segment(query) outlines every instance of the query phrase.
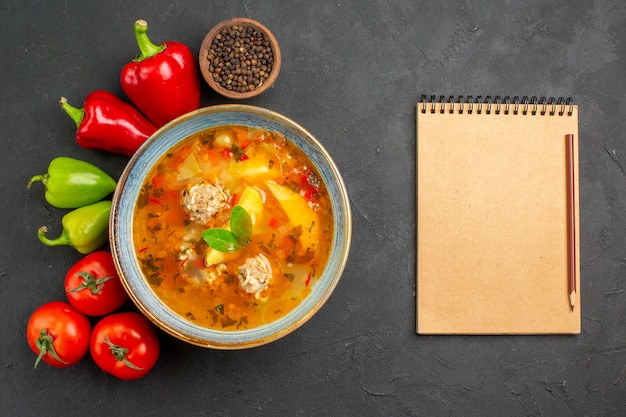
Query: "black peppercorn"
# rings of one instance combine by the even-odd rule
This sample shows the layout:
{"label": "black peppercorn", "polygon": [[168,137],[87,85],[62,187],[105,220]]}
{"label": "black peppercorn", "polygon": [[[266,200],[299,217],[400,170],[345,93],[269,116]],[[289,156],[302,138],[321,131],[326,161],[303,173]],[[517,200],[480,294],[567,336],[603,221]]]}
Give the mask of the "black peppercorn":
{"label": "black peppercorn", "polygon": [[274,57],[270,41],[265,33],[251,26],[243,25],[234,25],[219,32],[212,41],[206,57],[209,64],[207,66],[214,80],[225,88],[234,91],[244,93],[260,88],[269,77],[273,67]]}

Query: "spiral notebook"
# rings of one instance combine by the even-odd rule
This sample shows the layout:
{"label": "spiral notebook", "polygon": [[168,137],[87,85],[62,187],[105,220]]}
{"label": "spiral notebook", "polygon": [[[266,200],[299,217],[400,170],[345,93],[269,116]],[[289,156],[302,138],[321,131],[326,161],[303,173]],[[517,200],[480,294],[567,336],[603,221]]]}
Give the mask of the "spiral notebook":
{"label": "spiral notebook", "polygon": [[448,97],[423,97],[417,105],[417,324],[417,334],[580,334],[581,324],[579,238],[578,135],[578,107],[564,98]]}

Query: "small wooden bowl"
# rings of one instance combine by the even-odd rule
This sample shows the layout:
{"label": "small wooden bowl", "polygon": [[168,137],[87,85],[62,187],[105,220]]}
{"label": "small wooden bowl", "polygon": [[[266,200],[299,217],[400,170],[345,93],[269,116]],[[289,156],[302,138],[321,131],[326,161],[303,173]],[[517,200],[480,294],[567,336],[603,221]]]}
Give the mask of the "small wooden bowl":
{"label": "small wooden bowl", "polygon": [[[212,89],[223,96],[234,99],[247,99],[261,94],[269,89],[274,83],[279,73],[281,65],[281,56],[279,47],[276,39],[272,33],[262,24],[254,20],[246,18],[234,18],[219,23],[208,32],[202,43],[199,54],[199,65],[203,77]],[[260,85],[254,85],[254,78],[246,80],[247,85],[243,85],[239,81],[235,80],[235,88],[241,86],[247,89],[244,93],[233,88],[233,79],[229,80],[223,80],[222,75],[228,77],[229,70],[223,66],[218,70],[217,77],[215,71],[211,71],[215,60],[224,64],[223,58],[215,57],[210,62],[209,55],[213,52],[211,48],[217,36],[224,30],[235,26],[241,26],[255,30],[260,31],[269,42],[273,58],[269,71],[266,71],[267,78],[256,78]],[[234,74],[230,72],[233,78],[238,77],[243,74]],[[255,67],[261,72],[260,65]],[[240,52],[245,53],[243,46]],[[219,63],[214,64],[219,66]]]}

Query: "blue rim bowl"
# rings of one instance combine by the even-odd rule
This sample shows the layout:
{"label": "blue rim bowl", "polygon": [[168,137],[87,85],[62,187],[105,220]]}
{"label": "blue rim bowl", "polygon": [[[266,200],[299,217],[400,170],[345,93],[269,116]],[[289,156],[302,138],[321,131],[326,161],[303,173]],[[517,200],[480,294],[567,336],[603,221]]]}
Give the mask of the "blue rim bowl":
{"label": "blue rim bowl", "polygon": [[[339,171],[331,157],[319,141],[305,129],[285,116],[270,110],[248,105],[233,104],[211,106],[188,113],[166,124],[147,140],[131,159],[120,177],[114,196],[109,228],[111,249],[116,266],[122,282],[131,299],[141,312],[164,331],[186,342],[203,347],[218,349],[242,349],[263,345],[287,335],[306,323],[326,302],[339,282],[347,261],[351,244],[352,224],[348,193]],[[136,257],[133,239],[133,213],[143,181],[153,165],[176,144],[197,132],[222,125],[242,125],[261,128],[280,133],[306,153],[322,177],[331,198],[334,220],[334,232],[329,259],[318,281],[308,296],[293,310],[281,319],[252,329],[232,331],[222,331],[199,326],[174,312],[158,298],[143,275]]]}

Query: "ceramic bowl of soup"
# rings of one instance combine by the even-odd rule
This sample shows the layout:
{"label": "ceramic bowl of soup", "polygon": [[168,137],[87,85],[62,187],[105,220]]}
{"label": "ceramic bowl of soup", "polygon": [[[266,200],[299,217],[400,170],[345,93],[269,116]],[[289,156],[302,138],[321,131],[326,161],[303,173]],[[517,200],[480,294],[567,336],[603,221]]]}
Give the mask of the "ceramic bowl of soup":
{"label": "ceramic bowl of soup", "polygon": [[114,196],[110,225],[111,250],[123,284],[137,308],[162,330],[188,343],[214,349],[243,349],[265,344],[289,334],[307,322],[326,302],[339,282],[349,255],[352,224],[347,190],[337,167],[323,145],[303,127],[281,114],[259,107],[235,104],[206,107],[182,116],[159,129],[133,156],[121,176]]}

